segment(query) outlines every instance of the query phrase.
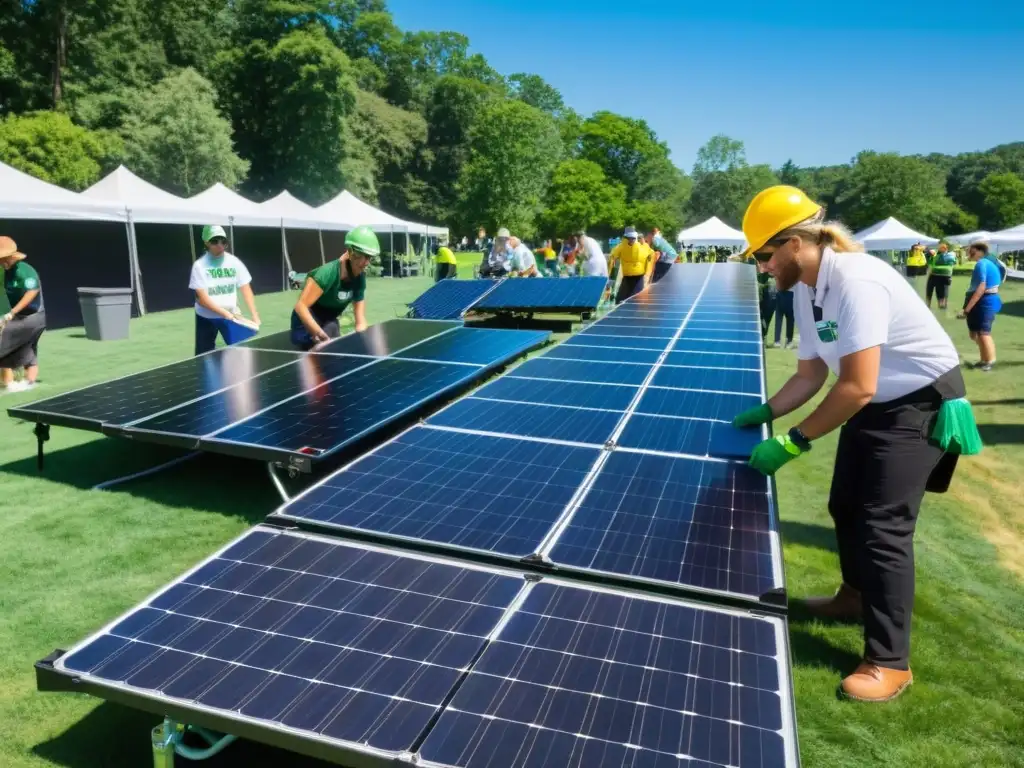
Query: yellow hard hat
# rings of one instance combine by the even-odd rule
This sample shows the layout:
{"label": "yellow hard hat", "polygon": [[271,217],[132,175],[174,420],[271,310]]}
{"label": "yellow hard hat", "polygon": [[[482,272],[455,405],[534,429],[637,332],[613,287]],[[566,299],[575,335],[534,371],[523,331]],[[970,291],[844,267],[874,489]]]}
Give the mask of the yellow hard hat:
{"label": "yellow hard hat", "polygon": [[793,186],[777,185],[766,189],[759,193],[748,206],[742,222],[742,228],[749,245],[747,253],[753,253],[764,247],[767,242],[782,231],[816,215],[822,210],[822,206],[814,202],[801,190]]}

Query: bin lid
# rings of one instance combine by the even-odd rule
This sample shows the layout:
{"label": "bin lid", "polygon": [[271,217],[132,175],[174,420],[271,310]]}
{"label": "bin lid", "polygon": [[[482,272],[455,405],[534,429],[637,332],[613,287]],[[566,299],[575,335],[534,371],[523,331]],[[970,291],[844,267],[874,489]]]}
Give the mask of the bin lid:
{"label": "bin lid", "polygon": [[105,287],[77,287],[78,296],[130,296],[134,290],[130,287],[103,288]]}

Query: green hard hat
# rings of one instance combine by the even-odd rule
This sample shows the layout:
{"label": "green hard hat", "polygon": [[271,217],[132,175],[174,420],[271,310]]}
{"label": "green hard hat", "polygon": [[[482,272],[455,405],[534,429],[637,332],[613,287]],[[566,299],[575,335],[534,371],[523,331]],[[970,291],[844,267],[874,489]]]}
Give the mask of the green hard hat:
{"label": "green hard hat", "polygon": [[380,255],[380,247],[378,239],[371,227],[363,225],[355,228],[346,234],[345,243],[347,248],[357,251],[369,257],[375,257]]}
{"label": "green hard hat", "polygon": [[222,237],[228,239],[225,230],[220,225],[206,225],[202,231],[202,242],[207,243],[215,237]]}

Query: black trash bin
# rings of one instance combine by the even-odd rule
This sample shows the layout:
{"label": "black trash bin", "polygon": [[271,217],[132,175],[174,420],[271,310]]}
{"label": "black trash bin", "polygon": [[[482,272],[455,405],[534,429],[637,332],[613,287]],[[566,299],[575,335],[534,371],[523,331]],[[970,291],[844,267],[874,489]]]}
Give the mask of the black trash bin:
{"label": "black trash bin", "polygon": [[104,341],[128,338],[133,292],[131,288],[102,288],[78,287],[78,295],[87,339]]}

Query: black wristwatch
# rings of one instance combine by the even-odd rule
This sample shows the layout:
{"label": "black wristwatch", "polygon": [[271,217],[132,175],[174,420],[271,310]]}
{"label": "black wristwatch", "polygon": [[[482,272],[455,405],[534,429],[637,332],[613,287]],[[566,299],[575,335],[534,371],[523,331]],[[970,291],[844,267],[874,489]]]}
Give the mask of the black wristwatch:
{"label": "black wristwatch", "polygon": [[788,436],[792,443],[796,445],[803,452],[807,452],[811,450],[811,442],[798,427],[793,427],[788,431]]}

